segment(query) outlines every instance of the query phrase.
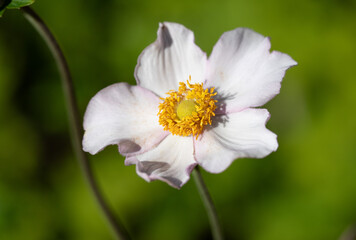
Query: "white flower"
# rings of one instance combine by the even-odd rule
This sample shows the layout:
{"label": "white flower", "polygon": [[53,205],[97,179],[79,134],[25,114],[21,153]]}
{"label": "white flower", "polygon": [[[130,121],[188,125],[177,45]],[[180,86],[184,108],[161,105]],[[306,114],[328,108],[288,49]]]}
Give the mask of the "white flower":
{"label": "white flower", "polygon": [[95,154],[108,145],[117,144],[122,155],[126,156],[125,165],[136,164],[137,174],[148,181],[159,179],[178,189],[189,180],[190,173],[197,164],[213,174],[223,172],[236,158],[263,158],[278,148],[276,135],[264,127],[270,116],[266,109],[257,109],[279,93],[281,82],[286,70],[297,63],[288,55],[276,51],[270,52],[270,43],[269,39],[249,29],[240,28],[224,33],[215,46],[209,59],[194,42],[194,33],[179,24],[165,22],[159,26],[157,40],[141,53],[135,71],[137,86],[131,86],[126,83],[116,83],[102,90],[92,98],[87,108],[84,119],[84,129],[83,150]]}

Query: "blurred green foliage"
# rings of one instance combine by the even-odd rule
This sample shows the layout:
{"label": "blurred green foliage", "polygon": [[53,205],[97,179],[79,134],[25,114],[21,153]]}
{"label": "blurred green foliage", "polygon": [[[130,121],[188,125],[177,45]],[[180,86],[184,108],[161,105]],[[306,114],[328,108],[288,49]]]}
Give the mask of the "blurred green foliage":
{"label": "blurred green foliage", "polygon": [[[158,22],[171,21],[182,23],[195,32],[196,42],[208,54],[221,34],[237,27],[248,27],[271,38],[272,48],[290,54],[300,65],[287,71],[280,94],[266,106],[273,115],[267,126],[278,135],[280,149],[264,159],[239,159],[229,169],[218,175],[203,173],[218,210],[226,236],[230,239],[251,240],[319,240],[337,239],[348,225],[356,221],[356,81],[355,77],[356,55],[356,2],[352,0],[248,1],[225,0],[215,1],[210,0],[92,1],[45,1],[37,0],[33,7],[52,29],[66,54],[73,76],[81,112],[84,113],[87,103],[97,91],[115,82],[124,81],[135,84],[133,73],[138,55],[149,44],[155,40]],[[85,185],[71,149],[64,100],[56,67],[46,45],[18,10],[5,12],[0,24],[0,239],[12,240],[23,239],[113,239]],[[97,179],[110,203],[136,239],[210,239],[208,220],[192,180],[179,191],[161,182],[147,183],[136,175],[134,166],[125,167],[116,147],[112,146],[91,158]]]}

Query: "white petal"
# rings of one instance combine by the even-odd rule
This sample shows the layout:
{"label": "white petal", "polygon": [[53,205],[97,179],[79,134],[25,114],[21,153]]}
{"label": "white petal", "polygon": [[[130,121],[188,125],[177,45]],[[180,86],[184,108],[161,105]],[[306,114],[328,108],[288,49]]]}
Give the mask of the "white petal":
{"label": "white petal", "polygon": [[184,137],[173,135],[169,135],[154,149],[145,153],[127,158],[125,162],[126,165],[136,164],[136,173],[147,181],[157,180],[158,179],[166,182],[170,185],[176,188],[179,188],[189,180],[191,171],[197,164],[193,155],[193,142],[192,137]]}
{"label": "white petal", "polygon": [[194,43],[194,33],[182,25],[175,23],[166,23],[160,24],[157,35],[157,40],[143,51],[140,56],[135,71],[135,75],[138,85],[149,89],[163,98],[169,90],[177,90],[180,82],[186,82],[190,74],[192,79],[191,83],[202,82],[204,81],[207,58],[205,53]]}
{"label": "white petal", "polygon": [[115,144],[119,144],[119,152],[124,155],[136,153],[136,154],[144,152],[156,146],[164,137],[168,135],[159,124],[157,115],[158,111],[159,98],[154,94],[148,90],[138,86],[131,86],[125,83],[116,83],[100,91],[93,97],[88,105],[84,118],[84,128],[85,132],[83,140],[83,150],[95,154],[108,145]]}
{"label": "white petal", "polygon": [[265,109],[248,109],[227,115],[219,115],[220,119],[214,119],[217,126],[214,127],[205,131],[201,139],[195,141],[195,152],[197,162],[206,170],[213,173],[219,173],[223,171],[237,158],[262,158],[266,156],[277,149],[278,145],[276,135],[267,129],[266,130],[265,124],[269,118],[269,112]]}
{"label": "white petal", "polygon": [[269,52],[270,47],[270,43],[269,39],[249,29],[239,28],[232,31],[224,33],[214,47],[213,51],[209,59],[209,67],[207,77],[207,87],[215,87],[218,93],[217,99],[220,100],[220,104],[224,104],[225,112],[235,112],[250,107],[256,107],[261,106],[267,102],[279,93],[281,82],[286,70],[290,67],[297,64],[290,56],[277,51]]}

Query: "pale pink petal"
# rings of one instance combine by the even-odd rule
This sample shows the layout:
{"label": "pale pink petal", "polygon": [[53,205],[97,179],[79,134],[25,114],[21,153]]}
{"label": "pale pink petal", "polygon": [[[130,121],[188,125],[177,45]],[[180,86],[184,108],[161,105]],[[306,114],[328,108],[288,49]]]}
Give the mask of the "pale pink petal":
{"label": "pale pink petal", "polygon": [[136,154],[144,152],[154,147],[165,137],[170,133],[164,131],[159,124],[157,115],[158,111],[159,98],[150,91],[138,86],[131,86],[126,83],[117,83],[106,88],[97,93],[91,100],[88,105],[84,118],[84,128],[85,132],[83,140],[83,150],[95,154],[108,145],[118,144],[120,153],[124,155],[131,154]]}
{"label": "pale pink petal", "polygon": [[256,107],[261,106],[267,102],[279,93],[282,79],[287,69],[292,66],[297,64],[290,56],[276,51],[270,52],[270,40],[267,38],[249,29],[243,28],[238,28],[234,30],[224,33],[214,47],[213,51],[208,61],[207,86],[216,88],[218,94],[217,98],[223,106],[224,113],[235,112],[250,107]]}
{"label": "pale pink petal", "polygon": [[237,158],[262,158],[266,156],[277,149],[278,145],[276,135],[267,129],[265,125],[269,118],[269,112],[265,109],[247,109],[242,111],[226,115],[221,115],[214,119],[214,127],[208,129],[203,133],[202,137],[194,142],[195,148],[195,154],[197,162],[206,170],[213,173],[219,173],[223,171]]}
{"label": "pale pink petal", "polygon": [[191,83],[199,82],[203,82],[204,80],[206,64],[207,60],[206,55],[194,42],[194,33],[182,25],[175,23],[171,23],[166,22],[160,24],[157,35],[157,40],[143,51],[140,56],[135,71],[135,77],[137,81],[137,84],[154,92],[163,98],[167,92],[171,90],[177,90],[180,82],[186,82],[190,74],[192,79]]}
{"label": "pale pink petal", "polygon": [[157,180],[161,180],[176,188],[180,188],[182,186],[189,180],[191,172],[197,163],[196,162],[193,155],[193,142],[192,137],[183,137],[175,135],[169,135],[155,148],[152,150],[139,155],[128,157],[125,162],[126,165],[136,164],[136,170],[139,175],[147,181]]}

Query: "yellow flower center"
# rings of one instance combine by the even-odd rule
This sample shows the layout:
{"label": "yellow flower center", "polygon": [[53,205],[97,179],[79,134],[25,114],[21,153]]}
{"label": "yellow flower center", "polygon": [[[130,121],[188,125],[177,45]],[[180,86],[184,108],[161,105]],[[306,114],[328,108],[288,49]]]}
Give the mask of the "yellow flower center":
{"label": "yellow flower center", "polygon": [[[159,104],[159,110],[158,114],[159,118],[159,122],[164,128],[164,130],[169,130],[173,135],[188,136],[192,135],[197,138],[203,131],[206,125],[211,125],[211,118],[215,115],[214,111],[216,108],[216,103],[218,101],[212,98],[217,94],[214,90],[214,88],[208,89],[204,89],[202,84],[191,84],[187,80],[187,84],[180,82],[178,91],[174,91],[172,90],[167,93],[168,97],[162,98],[163,102]],[[190,75],[188,80],[191,80]]]}
{"label": "yellow flower center", "polygon": [[183,118],[188,116],[192,116],[192,113],[195,112],[196,108],[196,102],[193,100],[184,100],[179,103],[178,102],[177,111],[177,115],[178,119],[182,120]]}

